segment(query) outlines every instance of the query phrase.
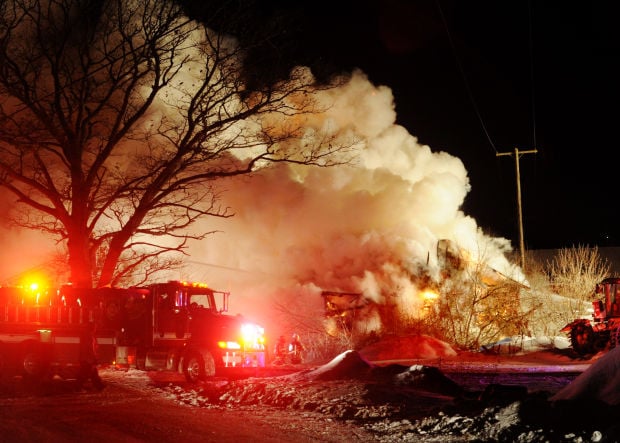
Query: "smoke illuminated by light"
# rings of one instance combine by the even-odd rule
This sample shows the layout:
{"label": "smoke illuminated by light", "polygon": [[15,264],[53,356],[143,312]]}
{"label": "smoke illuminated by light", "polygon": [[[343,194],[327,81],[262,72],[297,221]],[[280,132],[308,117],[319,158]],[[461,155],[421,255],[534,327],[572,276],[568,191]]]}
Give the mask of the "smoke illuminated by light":
{"label": "smoke illuminated by light", "polygon": [[[361,293],[366,300],[379,304],[390,303],[402,312],[414,316],[424,308],[424,298],[418,295],[429,279],[436,282],[441,278],[437,252],[439,240],[447,239],[468,252],[474,261],[484,261],[493,269],[518,280],[522,279],[520,270],[505,258],[511,247],[509,240],[487,236],[461,208],[470,189],[469,178],[462,161],[442,150],[451,147],[430,147],[419,143],[416,137],[397,124],[393,94],[389,87],[373,85],[362,72],[357,71],[340,87],[315,92],[323,112],[305,116],[309,134],[319,133],[318,128],[327,128],[343,140],[358,139],[358,154],[354,161],[338,167],[322,168],[280,163],[267,167],[251,176],[222,181],[223,207],[230,207],[236,213],[233,218],[203,220],[197,231],[218,231],[205,240],[194,242],[188,252],[190,259],[185,269],[170,276],[176,279],[205,281],[213,288],[231,292],[231,311],[244,313],[268,328],[275,322],[277,307],[298,310],[308,317],[321,318],[323,308],[320,293],[325,290]],[[189,72],[182,74],[143,123],[145,130],[161,121],[176,122],[179,115],[167,116],[167,106],[185,102],[174,95],[182,83],[188,84],[197,69]],[[382,326],[376,312],[369,312],[364,320],[374,330]],[[277,129],[277,115],[269,115],[269,127]],[[303,137],[297,146],[286,146],[287,149],[303,149]],[[307,76],[313,75],[307,68],[296,68]],[[12,255],[5,247],[5,260]]]}
{"label": "smoke illuminated by light", "polygon": [[[356,163],[332,168],[313,168],[279,164],[265,169],[251,178],[227,182],[225,201],[237,214],[230,220],[211,220],[208,226],[221,232],[192,247],[192,259],[206,265],[186,268],[185,273],[211,281],[213,286],[232,291],[231,307],[245,313],[252,310],[268,323],[277,315],[265,311],[277,304],[294,306],[301,300],[307,315],[321,316],[322,311],[320,291],[362,292],[367,299],[380,304],[389,298],[402,312],[421,316],[425,299],[407,294],[419,294],[418,277],[426,275],[435,280],[440,280],[437,250],[439,240],[448,239],[467,251],[472,259],[483,261],[504,274],[521,280],[521,271],[504,257],[512,249],[509,240],[486,236],[472,218],[462,212],[461,207],[470,189],[467,173],[461,160],[445,152],[434,152],[397,124],[391,90],[384,86],[373,86],[362,72],[355,72],[348,83],[337,89],[322,93],[321,99],[330,105],[324,114],[315,116],[316,123],[322,120],[341,131],[353,131],[364,139]],[[365,321],[379,327],[374,313]]]}

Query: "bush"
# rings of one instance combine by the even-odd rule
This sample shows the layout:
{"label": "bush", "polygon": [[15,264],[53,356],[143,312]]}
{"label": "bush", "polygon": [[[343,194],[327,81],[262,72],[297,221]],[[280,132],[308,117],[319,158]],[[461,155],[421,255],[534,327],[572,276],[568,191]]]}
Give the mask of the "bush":
{"label": "bush", "polygon": [[485,282],[483,278],[483,266],[479,266],[472,270],[462,272],[441,284],[441,294],[437,301],[432,307],[426,320],[428,333],[437,337],[462,349],[477,350],[483,345],[495,342],[504,337],[523,334],[527,326],[527,315],[521,311],[519,293],[521,286],[517,283],[509,279],[492,282]]}
{"label": "bush", "polygon": [[598,247],[577,246],[558,250],[551,260],[544,263],[536,260],[531,253],[528,257],[528,278],[531,289],[523,292],[522,301],[525,308],[531,310],[530,321],[530,334],[534,336],[551,338],[556,337],[563,327],[577,318],[590,317],[594,290],[597,283],[610,276],[610,263],[599,255]]}

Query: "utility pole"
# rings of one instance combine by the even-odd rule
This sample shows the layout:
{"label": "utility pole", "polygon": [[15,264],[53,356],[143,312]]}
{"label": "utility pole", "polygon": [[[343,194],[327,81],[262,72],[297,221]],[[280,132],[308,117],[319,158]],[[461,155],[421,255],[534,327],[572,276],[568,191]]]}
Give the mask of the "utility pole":
{"label": "utility pole", "polygon": [[519,151],[516,147],[513,152],[509,152],[499,153],[495,154],[499,157],[499,156],[514,155],[516,171],[517,191],[518,220],[519,224],[519,240],[520,248],[521,268],[525,273],[525,254],[524,239],[522,215],[521,195],[520,176],[519,161],[520,155],[529,154],[533,154],[537,153],[537,149],[523,151]]}

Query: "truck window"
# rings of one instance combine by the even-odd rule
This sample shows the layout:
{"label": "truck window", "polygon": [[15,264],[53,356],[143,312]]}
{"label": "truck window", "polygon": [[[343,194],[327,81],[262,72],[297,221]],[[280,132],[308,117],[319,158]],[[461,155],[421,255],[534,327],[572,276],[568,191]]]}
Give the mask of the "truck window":
{"label": "truck window", "polygon": [[173,304],[172,296],[171,298],[168,293],[161,293],[159,297],[159,309],[162,310],[168,310],[172,308]]}
{"label": "truck window", "polygon": [[187,299],[187,295],[186,291],[182,290],[178,290],[175,294],[176,295],[175,300],[175,307],[187,307],[189,304]]}
{"label": "truck window", "polygon": [[194,307],[198,307],[208,309],[212,309],[211,301],[209,296],[205,294],[192,294],[190,298],[190,306]]}

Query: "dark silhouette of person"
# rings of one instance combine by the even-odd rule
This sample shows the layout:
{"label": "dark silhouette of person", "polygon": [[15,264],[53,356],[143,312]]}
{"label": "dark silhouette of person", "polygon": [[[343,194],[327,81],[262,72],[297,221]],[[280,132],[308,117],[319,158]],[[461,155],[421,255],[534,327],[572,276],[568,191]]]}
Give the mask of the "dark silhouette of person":
{"label": "dark silhouette of person", "polygon": [[296,332],[292,336],[291,342],[289,345],[289,355],[292,363],[297,364],[302,362],[302,352],[305,351],[305,348],[301,341],[300,337]]}
{"label": "dark silhouette of person", "polygon": [[94,322],[88,322],[83,325],[80,337],[80,350],[79,348],[80,367],[78,377],[78,385],[80,390],[89,379],[91,381],[92,385],[96,390],[101,391],[105,386],[98,373],[97,360],[97,351],[96,326]]}
{"label": "dark silhouette of person", "polygon": [[284,336],[280,335],[275,347],[274,351],[275,357],[274,364],[283,364],[285,361],[287,353],[287,344]]}

